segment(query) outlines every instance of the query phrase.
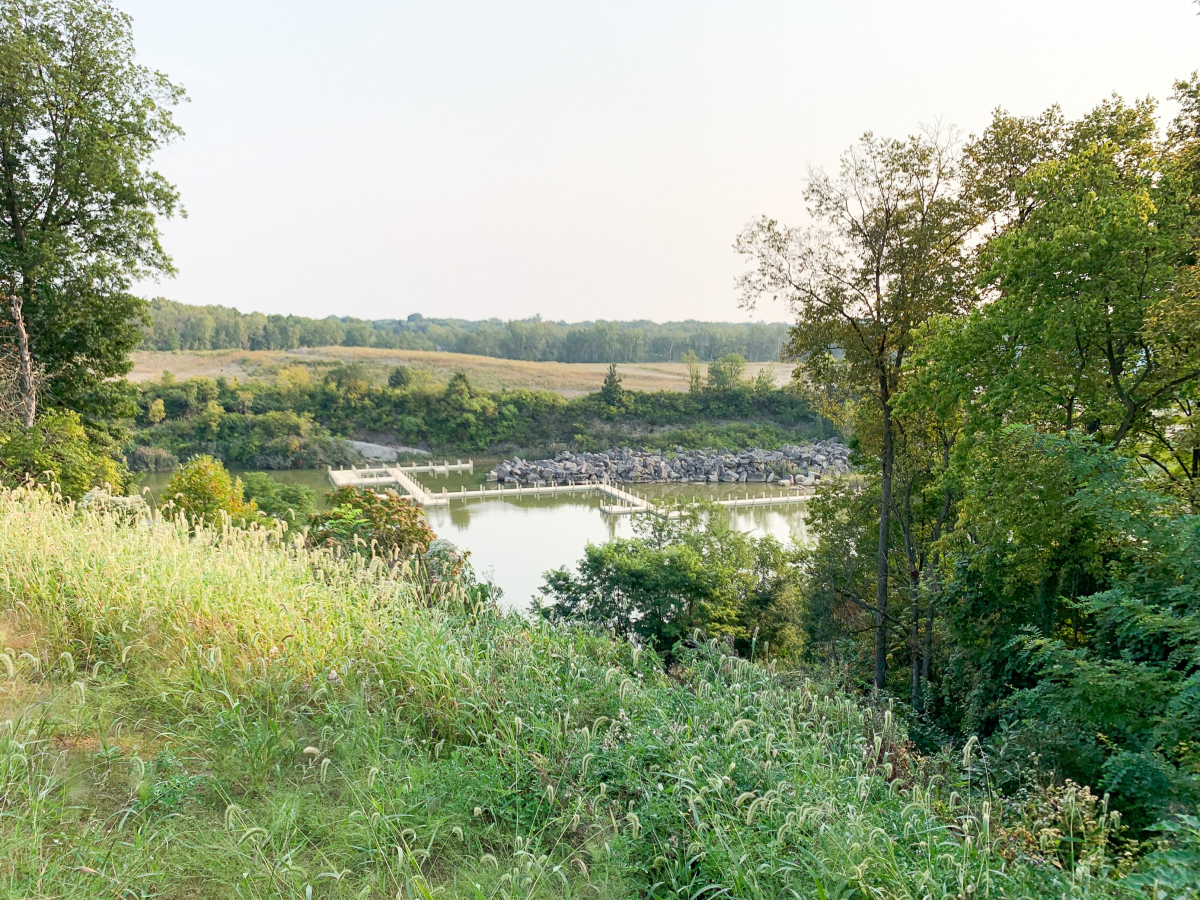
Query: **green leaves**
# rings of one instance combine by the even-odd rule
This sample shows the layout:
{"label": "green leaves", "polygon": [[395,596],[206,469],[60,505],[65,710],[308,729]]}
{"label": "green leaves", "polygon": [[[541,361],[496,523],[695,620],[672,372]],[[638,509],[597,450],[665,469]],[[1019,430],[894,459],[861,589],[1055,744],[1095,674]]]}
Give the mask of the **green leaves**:
{"label": "green leaves", "polygon": [[728,638],[746,656],[768,644],[775,655],[786,655],[799,650],[797,595],[793,589],[792,569],[796,555],[771,538],[756,539],[728,527],[720,510],[689,510],[676,522],[658,519],[642,524],[640,537],[614,540],[602,545],[589,544],[575,574],[564,568],[546,573],[542,614],[552,619],[586,620],[618,634],[635,636],[657,650],[667,652],[697,629],[708,636]]}
{"label": "green leaves", "polygon": [[247,502],[241,480],[233,477],[217,459],[207,455],[200,455],[186,462],[168,481],[164,494],[173,509],[186,515],[192,523],[204,522],[211,526],[220,524],[223,517],[228,516],[235,524],[244,525],[261,521],[261,514],[252,500]]}
{"label": "green leaves", "polygon": [[409,500],[392,491],[381,493],[344,486],[328,496],[330,509],[311,515],[309,539],[313,545],[339,548],[347,552],[381,556],[400,561],[414,554],[424,554],[436,536],[425,521],[423,512]]}
{"label": "green leaves", "polygon": [[33,355],[51,379],[44,393],[46,405],[75,409],[90,420],[129,415],[131,396],[107,389],[107,382],[129,371],[128,354],[140,341],[145,304],[129,293],[137,279],[172,273],[172,262],[159,242],[158,219],[179,210],[178,192],[148,165],[154,152],[181,134],[170,113],[184,94],[164,76],[135,63],[129,18],[98,0],[19,0],[4,5],[0,23],[0,290],[21,301]]}

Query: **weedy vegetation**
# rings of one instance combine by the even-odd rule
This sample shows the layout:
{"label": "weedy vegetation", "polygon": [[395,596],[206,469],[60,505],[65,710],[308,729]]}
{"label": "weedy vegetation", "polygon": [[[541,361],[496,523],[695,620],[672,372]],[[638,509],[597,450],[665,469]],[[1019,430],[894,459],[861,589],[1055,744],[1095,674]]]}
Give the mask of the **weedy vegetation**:
{"label": "weedy vegetation", "polygon": [[722,646],[696,642],[666,672],[658,656],[598,632],[506,615],[451,589],[430,601],[410,568],[307,549],[285,531],[185,525],[157,518],[134,526],[57,500],[44,491],[0,494],[0,893],[13,897],[580,898],[767,898],[1109,896],[1124,893],[1106,848],[1115,819],[1093,800],[1066,795],[1035,835],[998,823],[974,746],[958,760],[924,761],[910,754],[904,727],[891,710],[868,707],[814,680],[729,655]]}

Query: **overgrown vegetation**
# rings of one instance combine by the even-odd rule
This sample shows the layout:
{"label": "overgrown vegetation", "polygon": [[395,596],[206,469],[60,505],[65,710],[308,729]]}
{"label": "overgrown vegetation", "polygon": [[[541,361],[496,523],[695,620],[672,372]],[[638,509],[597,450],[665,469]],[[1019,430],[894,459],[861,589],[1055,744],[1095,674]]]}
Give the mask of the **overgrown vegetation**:
{"label": "overgrown vegetation", "polygon": [[744,657],[796,659],[802,650],[801,607],[794,574],[798,553],[770,537],[758,538],[731,528],[723,510],[690,506],[676,520],[653,516],[636,519],[637,537],[588,546],[576,572],[563,569],[547,573],[541,614],[553,619],[588,621],[621,637],[633,638],[669,657],[680,642],[697,632],[728,641]]}
{"label": "overgrown vegetation", "polygon": [[687,393],[628,391],[615,384],[585,397],[567,399],[555,393],[525,390],[491,392],[478,389],[461,372],[443,384],[418,371],[398,367],[383,384],[361,365],[339,367],[317,382],[301,367],[285,368],[273,381],[196,378],[178,382],[170,378],[140,385],[138,426],[131,461],[147,455],[139,447],[157,447],[181,459],[198,452],[213,453],[229,463],[258,468],[307,468],[349,462],[349,451],[330,436],[382,438],[398,444],[424,446],[446,453],[565,448],[596,450],[631,442],[664,448],[773,446],[819,435],[828,426],[798,393],[740,379],[739,356],[712,363],[709,383]]}
{"label": "overgrown vegetation", "polygon": [[[1154,102],[1107,101],[1075,123],[1055,109],[1025,119],[1002,112],[959,152],[930,136],[899,143],[869,139],[846,154],[838,179],[817,177],[810,193],[814,216],[831,226],[823,235],[759,221],[743,235],[740,246],[753,259],[745,300],[776,292],[790,302],[799,320],[790,343],[823,393],[824,410],[851,432],[867,477],[860,488],[830,484],[813,505],[812,529],[821,539],[802,559],[801,590],[807,601],[806,643],[812,662],[839,661],[863,689],[907,698],[915,733],[925,748],[982,740],[995,778],[1010,797],[1074,781],[1109,796],[1133,831],[1178,825],[1200,804],[1200,761],[1194,747],[1200,716],[1197,484],[1200,474],[1196,405],[1200,398],[1200,311],[1196,294],[1200,217],[1200,77],[1176,83],[1179,117],[1160,130]],[[931,176],[941,195],[924,189]]]}
{"label": "overgrown vegetation", "polygon": [[160,521],[131,526],[54,503],[43,493],[0,496],[0,607],[3,611],[0,758],[0,876],[5,894],[33,898],[91,897],[99,893],[171,897],[670,897],[1033,896],[1117,896],[1119,865],[1104,842],[1115,823],[1084,791],[1066,792],[1022,820],[1002,821],[975,755],[935,762],[912,757],[898,716],[862,707],[827,687],[699,645],[680,652],[669,675],[653,653],[603,635],[502,615],[451,590],[429,606],[408,571],[307,550],[259,531],[195,529]]}
{"label": "overgrown vegetation", "polygon": [[[771,356],[780,336],[773,326],[510,323],[316,321],[157,304],[148,331],[132,283],[172,269],[156,227],[179,200],[149,159],[179,133],[170,116],[181,89],[135,62],[128,19],[101,0],[18,0],[0,11],[0,290],[0,707],[0,879],[11,896],[580,897],[1197,897],[1200,873],[1200,243],[1200,75],[1175,84],[1176,120],[1161,129],[1154,102],[1110,99],[1079,120],[1002,113],[962,146],[935,132],[897,142],[868,135],[844,156],[838,175],[810,180],[811,230],[759,219],[742,233],[744,304],[779,297],[796,317],[784,353],[804,368],[786,391],[766,372],[747,383],[744,359]],[[339,435],[457,451],[773,445],[823,434],[830,420],[852,437],[862,477],[824,484],[810,507],[814,545],[796,549],[734,533],[702,509],[587,552],[578,570],[549,573],[545,616],[531,622],[496,611],[497,587],[475,579],[466,553],[434,536],[413,504],[394,494],[344,490],[319,514],[310,495],[257,475],[241,483],[223,463],[268,468],[332,466],[355,458]],[[600,391],[577,399],[529,390],[480,391],[462,372],[439,382],[423,371],[340,366],[315,381],[304,366],[272,372],[273,380],[123,383],[131,348],[141,339],[156,347],[447,346],[473,353],[611,363]],[[615,361],[656,358],[686,363],[688,393],[627,391]],[[168,520],[124,496],[125,460],[135,469],[170,471]]]}
{"label": "overgrown vegetation", "polygon": [[314,546],[338,548],[346,552],[391,560],[393,564],[404,561],[414,555],[424,556],[436,537],[425,521],[423,512],[408,499],[392,491],[380,492],[344,486],[329,495],[329,509],[312,515],[308,540]]}

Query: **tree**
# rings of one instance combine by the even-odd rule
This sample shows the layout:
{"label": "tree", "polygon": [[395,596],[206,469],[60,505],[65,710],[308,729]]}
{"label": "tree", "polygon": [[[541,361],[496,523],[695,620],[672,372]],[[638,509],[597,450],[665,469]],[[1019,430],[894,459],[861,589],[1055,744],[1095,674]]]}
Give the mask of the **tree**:
{"label": "tree", "polygon": [[682,355],[682,360],[686,365],[688,372],[689,393],[694,394],[700,393],[703,387],[699,358],[693,349],[689,349]]}
{"label": "tree", "polygon": [[697,629],[710,636],[729,638],[741,653],[770,652],[776,655],[792,655],[800,651],[800,611],[792,575],[796,554],[769,537],[757,539],[731,528],[722,511],[692,509],[676,520],[652,519],[635,523],[639,535],[598,545],[589,544],[575,574],[564,568],[546,573],[539,611],[548,618],[587,621],[624,636],[636,636],[660,652],[669,654],[675,644]]}
{"label": "tree", "polygon": [[0,483],[11,488],[30,481],[56,484],[64,497],[79,500],[91,488],[106,487],[119,492],[122,480],[118,466],[110,456],[98,452],[89,440],[77,414],[70,410],[45,414],[31,428],[15,422],[0,428]]}
{"label": "tree", "polygon": [[884,690],[888,648],[888,576],[896,429],[893,406],[906,357],[913,347],[916,329],[936,315],[958,313],[970,299],[963,278],[967,265],[966,240],[979,224],[978,213],[957,191],[958,162],[953,135],[934,131],[905,141],[878,139],[869,133],[843,156],[838,176],[812,171],[807,192],[809,212],[822,227],[809,230],[784,227],[765,217],[749,225],[737,240],[736,249],[751,260],[753,268],[741,277],[742,305],[751,309],[762,299],[784,299],[797,319],[786,351],[790,359],[804,362],[804,377],[833,388],[858,418],[874,417],[881,486],[876,574],[874,681],[877,690]]}
{"label": "tree", "polygon": [[729,391],[738,387],[744,374],[746,361],[740,354],[733,353],[725,355],[710,363],[708,367],[708,389],[716,391]]}
{"label": "tree", "polygon": [[409,385],[412,380],[412,374],[410,369],[406,366],[402,365],[397,365],[388,376],[388,384],[390,388],[400,389]]}
{"label": "tree", "polygon": [[382,493],[344,486],[328,495],[329,509],[314,514],[310,520],[309,542],[317,546],[343,549],[348,552],[384,557],[394,562],[401,562],[413,555],[423,555],[437,536],[426,523],[423,511],[410,500],[393,491]]}
{"label": "tree", "polygon": [[131,412],[130,392],[118,378],[129,370],[128,353],[141,342],[145,303],[128,293],[133,281],[174,271],[158,237],[158,216],[171,216],[178,207],[177,191],[148,165],[153,153],[181,133],[170,112],[184,94],[163,75],[135,63],[130,19],[104,0],[10,0],[0,13],[0,287],[7,311],[2,338],[14,344],[19,355],[25,426],[33,425],[39,402],[34,373],[38,365],[46,372],[45,403],[79,411],[93,421]]}
{"label": "tree", "polygon": [[[1200,174],[1200,108],[1187,100],[1200,94],[1200,77],[1175,86],[1183,110],[1165,140],[1159,137],[1153,102],[1108,101],[1077,122],[1063,123],[1053,110],[1035,120],[1017,120],[999,112],[989,129],[969,148],[972,187],[1005,196],[1010,208],[981,250],[980,284],[989,302],[963,319],[938,321],[912,363],[914,394],[932,403],[961,403],[969,415],[971,434],[1019,423],[1053,433],[1087,433],[1130,455],[1194,503],[1200,502],[1196,404],[1200,399],[1200,268],[1196,267]],[[996,175],[991,161],[1002,156],[1016,132],[1024,134],[1025,159],[1010,188],[985,187]]]}
{"label": "tree", "polygon": [[151,424],[158,424],[166,418],[165,406],[162,398],[155,398],[148,407],[146,415],[148,420]]}
{"label": "tree", "polygon": [[621,384],[621,379],[617,372],[616,363],[610,363],[601,388],[599,392],[600,399],[607,407],[619,408],[623,403],[624,391]]}
{"label": "tree", "polygon": [[200,455],[189,460],[168,480],[165,495],[173,510],[185,514],[191,523],[205,522],[211,525],[218,524],[225,515],[239,526],[261,521],[261,515],[255,503],[245,499],[242,481],[232,476],[220,461],[208,455]]}
{"label": "tree", "polygon": [[757,374],[753,382],[752,387],[753,393],[759,396],[766,396],[776,389],[774,373],[769,367],[763,367]]}
{"label": "tree", "polygon": [[265,473],[251,472],[242,477],[246,498],[254,503],[264,514],[279,520],[291,523],[305,523],[316,510],[317,492],[307,485],[296,483],[282,483]]}

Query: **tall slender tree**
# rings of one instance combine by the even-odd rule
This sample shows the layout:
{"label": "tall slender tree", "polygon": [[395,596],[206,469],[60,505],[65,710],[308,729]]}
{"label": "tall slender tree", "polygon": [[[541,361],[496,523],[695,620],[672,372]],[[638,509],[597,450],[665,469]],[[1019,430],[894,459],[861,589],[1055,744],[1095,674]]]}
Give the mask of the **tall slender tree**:
{"label": "tall slender tree", "polygon": [[95,421],[123,412],[121,385],[114,380],[129,370],[129,353],[139,342],[145,304],[129,292],[134,280],[172,272],[172,265],[159,240],[158,220],[178,210],[177,190],[149,166],[153,152],[180,134],[171,110],[183,97],[182,90],[161,74],[135,63],[130,19],[105,0],[7,0],[0,8],[0,290],[7,315],[0,322],[0,341],[16,346],[24,423],[32,426],[38,408],[37,371],[46,373],[43,402],[77,410]]}
{"label": "tall slender tree", "polygon": [[875,625],[874,682],[877,691],[885,688],[888,647],[889,556],[897,425],[893,406],[903,366],[918,327],[935,316],[959,312],[968,303],[966,240],[979,224],[979,215],[959,190],[957,143],[952,132],[934,130],[905,140],[886,140],[868,134],[843,155],[837,176],[810,171],[807,208],[818,226],[807,229],[785,227],[765,217],[747,226],[735,246],[752,264],[740,280],[742,305],[751,308],[764,299],[783,299],[796,317],[785,353],[803,364],[802,378],[835,388],[839,401],[854,408],[854,416],[874,419],[881,490],[874,610]]}

